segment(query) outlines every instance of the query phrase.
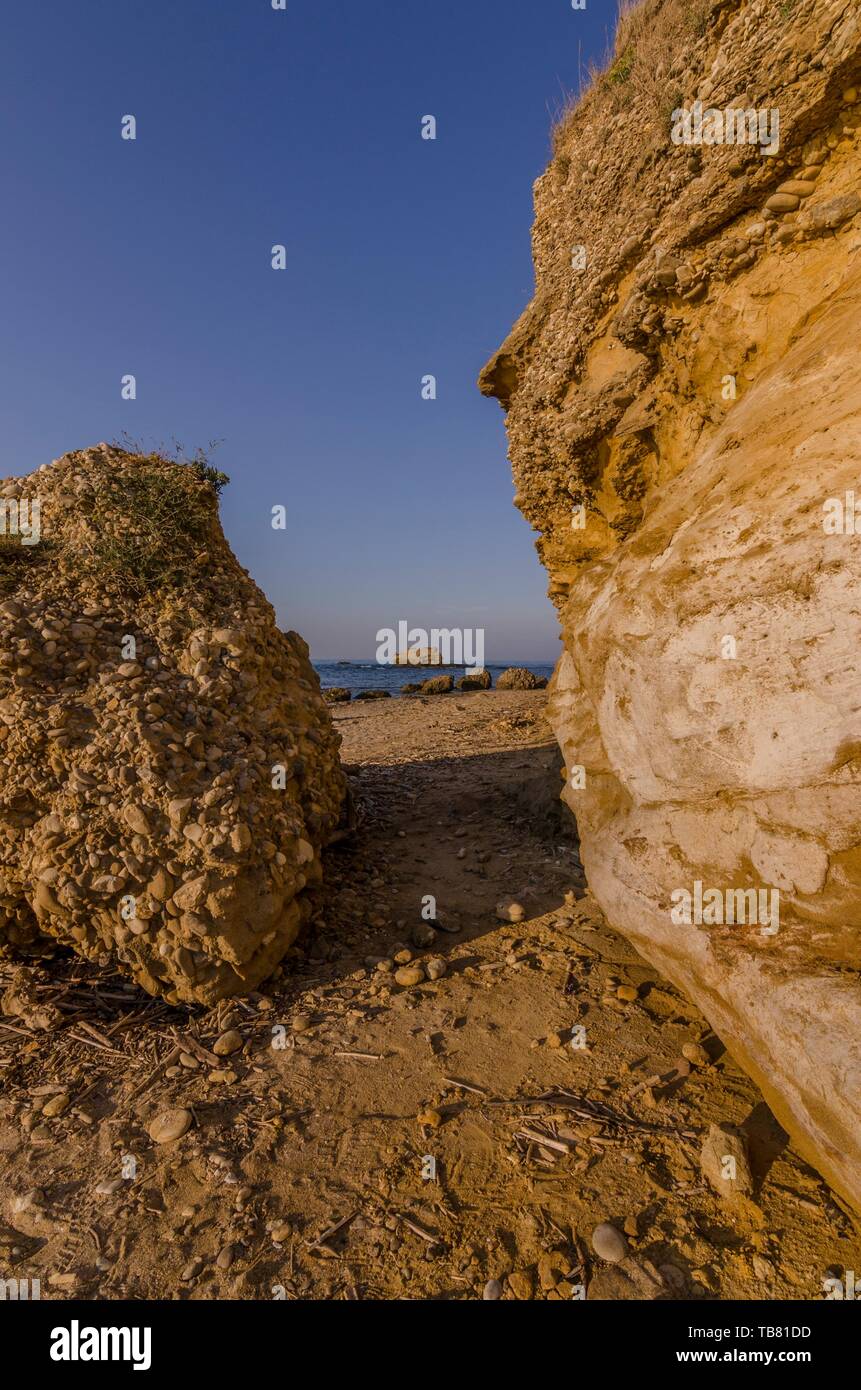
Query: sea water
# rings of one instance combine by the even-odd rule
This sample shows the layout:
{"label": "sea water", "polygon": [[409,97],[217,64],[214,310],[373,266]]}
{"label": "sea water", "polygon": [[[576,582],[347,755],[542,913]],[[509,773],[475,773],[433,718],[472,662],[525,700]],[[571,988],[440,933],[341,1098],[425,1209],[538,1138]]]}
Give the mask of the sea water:
{"label": "sea water", "polygon": [[[375,661],[357,662],[315,661],[313,665],[318,673],[323,689],[338,687],[350,690],[354,697],[364,690],[386,690],[394,697],[400,697],[402,686],[408,683],[420,683],[434,677],[451,674],[456,681],[466,674],[465,668],[448,666],[416,667],[384,665]],[[507,669],[519,666],[532,671],[536,676],[550,678],[554,669],[552,665],[525,661],[513,661],[499,664],[487,663],[486,668],[490,674],[495,688],[498,677]]]}

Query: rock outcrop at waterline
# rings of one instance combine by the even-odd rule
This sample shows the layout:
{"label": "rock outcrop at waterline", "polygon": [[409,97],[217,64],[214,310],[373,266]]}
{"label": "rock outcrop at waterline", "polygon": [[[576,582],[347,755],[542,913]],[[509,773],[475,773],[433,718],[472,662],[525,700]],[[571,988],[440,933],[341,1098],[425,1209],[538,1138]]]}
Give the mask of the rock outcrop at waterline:
{"label": "rock outcrop at waterline", "polygon": [[37,473],[0,484],[0,500],[30,517],[37,498],[40,536],[28,545],[7,526],[0,554],[0,948],[34,952],[50,937],[91,959],[110,958],[146,989],[174,1001],[209,1001],[253,988],[274,969],[310,911],[309,891],[321,878],[320,852],[337,826],[345,788],[338,757],[339,743],[302,638],[278,630],[270,604],[234,558],[220,528],[216,493],[198,469],[101,445],[65,456]]}
{"label": "rock outcrop at waterline", "polygon": [[[744,0],[647,0],[621,27],[614,64],[561,125],[551,165],[536,187],[535,298],[482,376],[482,389],[506,406],[518,505],[535,528],[562,624],[565,650],[550,690],[551,717],[567,763],[565,798],[577,818],[589,883],[611,921],[698,1003],[726,1045],[750,1072],[803,1154],[861,1208],[861,507],[861,359],[858,348],[861,319],[861,90],[861,12],[854,0],[801,0],[782,6]],[[779,110],[780,152],[769,156],[753,145],[676,145],[670,138],[673,111],[700,99],[705,107]]]}

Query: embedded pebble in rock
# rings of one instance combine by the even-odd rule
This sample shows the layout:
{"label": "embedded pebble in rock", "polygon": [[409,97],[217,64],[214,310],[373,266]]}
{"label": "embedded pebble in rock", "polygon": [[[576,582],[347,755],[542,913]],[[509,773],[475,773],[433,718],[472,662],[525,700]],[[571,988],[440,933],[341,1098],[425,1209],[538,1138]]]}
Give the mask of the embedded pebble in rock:
{"label": "embedded pebble in rock", "polygon": [[242,1035],[237,1030],[228,1030],[215,1041],[212,1048],[213,1053],[220,1057],[229,1056],[241,1049],[243,1045]]}
{"label": "embedded pebble in rock", "polygon": [[805,208],[799,217],[798,225],[805,237],[817,237],[836,230],[852,220],[861,210],[861,196],[854,191]]}
{"label": "embedded pebble in rock", "polygon": [[417,1117],[417,1122],[420,1126],[432,1128],[439,1128],[443,1122],[443,1116],[439,1110],[433,1108],[429,1108],[421,1112]]}
{"label": "embedded pebble in rock", "polygon": [[447,965],[446,961],[440,958],[432,958],[425,962],[424,967],[428,980],[435,981],[441,979],[447,972]]}
{"label": "embedded pebble in rock", "polygon": [[492,1279],[487,1282],[483,1291],[483,1301],[496,1301],[502,1298],[502,1286],[499,1280]]}
{"label": "embedded pebble in rock", "polygon": [[609,1223],[601,1223],[594,1230],[592,1236],[592,1247],[598,1256],[609,1263],[616,1264],[621,1262],[626,1256],[628,1252],[628,1244],[626,1238],[616,1227]]}
{"label": "embedded pebble in rock", "polygon": [[619,985],[616,990],[616,997],[623,1002],[634,1002],[638,1000],[639,996],[639,992],[634,986],[628,985]]}
{"label": "embedded pebble in rock", "polygon": [[405,988],[410,988],[425,982],[425,971],[419,966],[407,966],[396,971],[394,977],[397,984]]}
{"label": "embedded pebble in rock", "polygon": [[148,1127],[148,1133],[155,1144],[164,1144],[172,1142],[184,1136],[190,1128],[192,1123],[192,1115],[189,1110],[177,1108],[165,1111],[155,1117]]}
{"label": "embedded pebble in rock", "polygon": [[294,1034],[302,1034],[308,1031],[312,1025],[312,1017],[307,1014],[296,1014],[291,1021],[291,1029]]}
{"label": "embedded pebble in rock", "polygon": [[[32,546],[5,546],[0,595],[0,716],[5,774],[0,812],[0,949],[23,951],[52,939],[93,961],[105,956],[148,992],[174,1003],[213,1003],[224,996],[251,991],[273,971],[312,913],[310,894],[322,882],[321,851],[337,831],[346,787],[338,756],[339,740],[302,638],[278,629],[272,607],[235,559],[221,531],[216,492],[197,467],[102,445],[66,455],[38,471],[41,540]],[[3,498],[29,498],[36,484],[33,476],[0,481]]]}
{"label": "embedded pebble in rock", "polygon": [[799,198],[804,198],[808,197],[816,191],[815,182],[802,179],[794,179],[781,184],[778,190],[778,194],[787,194],[794,195]]}
{"label": "embedded pebble in rock", "polygon": [[426,949],[434,944],[436,938],[436,934],[433,928],[427,923],[422,923],[414,928],[411,934],[413,944],[420,950]]}
{"label": "embedded pebble in rock", "polygon": [[785,193],[776,193],[766,200],[765,206],[768,210],[777,213],[784,213],[794,211],[798,209],[800,200],[796,194]]}

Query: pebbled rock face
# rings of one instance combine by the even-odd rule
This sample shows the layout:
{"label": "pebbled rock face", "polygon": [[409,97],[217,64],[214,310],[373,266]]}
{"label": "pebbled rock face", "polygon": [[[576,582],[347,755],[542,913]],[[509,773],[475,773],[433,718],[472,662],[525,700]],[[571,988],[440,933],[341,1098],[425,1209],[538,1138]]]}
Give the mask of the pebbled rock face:
{"label": "pebbled rock face", "polygon": [[[751,1073],[802,1153],[861,1208],[861,511],[854,535],[852,492],[861,500],[861,196],[861,12],[855,0],[799,0],[787,7],[744,0],[698,5],[648,0],[622,23],[614,64],[561,125],[551,166],[536,185],[535,298],[482,375],[481,387],[506,406],[518,505],[536,530],[563,629],[564,652],[550,689],[551,717],[567,762],[565,800],[577,816],[589,883],[610,920],[697,1002],[729,1049]],[[781,147],[771,156],[751,146],[673,144],[671,111],[699,98],[706,107],[778,108]]]}
{"label": "pebbled rock face", "polygon": [[338,757],[339,744],[302,638],[278,630],[271,606],[233,556],[220,529],[216,493],[194,468],[101,445],[65,456],[34,474],[0,483],[0,502],[40,502],[39,543],[26,545],[8,529],[0,551],[0,948],[37,952],[50,937],[91,959],[110,958],[147,990],[173,1001],[204,1002],[251,989],[271,973],[310,912],[309,890],[321,880],[320,852],[336,827],[345,790]]}

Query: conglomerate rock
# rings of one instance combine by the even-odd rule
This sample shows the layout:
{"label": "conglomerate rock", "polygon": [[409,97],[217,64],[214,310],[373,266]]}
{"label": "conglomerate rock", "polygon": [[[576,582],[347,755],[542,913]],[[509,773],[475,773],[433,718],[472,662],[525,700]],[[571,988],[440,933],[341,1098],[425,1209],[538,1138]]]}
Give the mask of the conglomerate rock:
{"label": "conglomerate rock", "polygon": [[309,891],[321,878],[320,852],[337,825],[344,792],[336,737],[302,638],[277,630],[273,609],[232,555],[219,525],[216,492],[197,468],[101,445],[65,456],[34,474],[0,484],[0,500],[30,520],[38,500],[39,539],[25,545],[21,527],[7,526],[0,554],[0,948],[37,952],[49,937],[92,959],[110,957],[146,989],[175,1001],[205,1001],[252,988],[272,972],[310,911]]}
{"label": "conglomerate rock", "polygon": [[[861,515],[855,520],[855,495],[861,499],[861,217],[859,137],[861,126],[861,9],[855,0],[800,0],[781,6],[758,0],[648,0],[622,22],[614,64],[560,126],[550,167],[536,185],[535,298],[482,376],[482,389],[506,406],[518,505],[536,530],[563,628],[564,652],[550,690],[551,717],[567,763],[565,799],[577,817],[588,881],[611,922],[697,1002],[728,1047],[751,1073],[803,1153],[856,1205],[861,1206]],[[705,108],[779,111],[780,146],[770,154],[747,143],[673,143],[673,114],[700,98]]]}

